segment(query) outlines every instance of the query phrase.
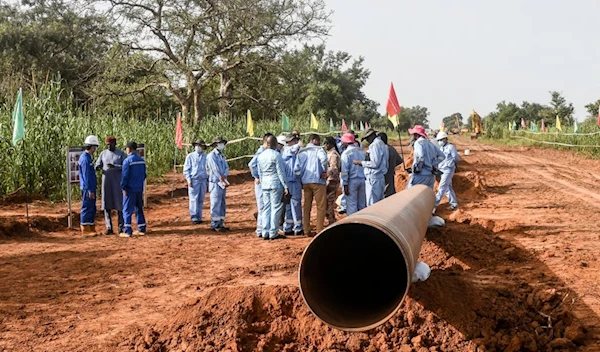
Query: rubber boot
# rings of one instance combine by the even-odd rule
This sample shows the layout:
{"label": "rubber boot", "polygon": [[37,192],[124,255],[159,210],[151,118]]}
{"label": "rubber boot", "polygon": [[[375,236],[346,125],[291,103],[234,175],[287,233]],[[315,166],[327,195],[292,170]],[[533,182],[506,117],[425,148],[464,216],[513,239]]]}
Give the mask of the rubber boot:
{"label": "rubber boot", "polygon": [[84,234],[87,232],[87,226],[85,225],[80,225],[81,233]]}

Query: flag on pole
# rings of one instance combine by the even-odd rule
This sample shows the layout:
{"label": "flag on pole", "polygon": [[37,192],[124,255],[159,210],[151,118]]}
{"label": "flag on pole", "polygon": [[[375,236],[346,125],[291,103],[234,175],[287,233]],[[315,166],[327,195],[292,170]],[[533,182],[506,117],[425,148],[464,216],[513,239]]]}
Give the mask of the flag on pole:
{"label": "flag on pole", "polygon": [[178,149],[183,149],[183,135],[182,128],[181,115],[179,112],[177,115],[176,122],[175,141],[175,143]]}
{"label": "flag on pole", "polygon": [[521,120],[521,126],[522,128],[526,128],[526,123],[524,119],[522,117]]}
{"label": "flag on pole", "polygon": [[[389,95],[386,107],[386,110],[388,114],[388,118],[392,123],[395,129],[396,129],[399,124],[399,113],[401,112],[401,108],[396,95],[393,83],[391,83],[390,88]],[[600,117],[599,119],[599,125],[600,123]]]}
{"label": "flag on pole", "polygon": [[508,129],[510,132],[511,128],[511,124],[509,120],[508,125]]}
{"label": "flag on pole", "polygon": [[285,115],[286,114],[282,112],[282,131],[290,131],[290,121],[289,117]]}
{"label": "flag on pole", "polygon": [[342,119],[342,124],[341,128],[342,132],[347,132],[348,129],[346,123],[344,119]]}
{"label": "flag on pole", "polygon": [[365,128],[362,121],[360,121],[360,130],[363,131],[365,130]]}
{"label": "flag on pole", "polygon": [[334,132],[335,128],[334,127],[334,125],[331,117],[330,120],[330,127],[329,125],[330,132]]}
{"label": "flag on pole", "polygon": [[546,129],[544,119],[542,119],[541,126],[541,128],[542,132],[546,132]]}
{"label": "flag on pole", "polygon": [[562,128],[560,119],[558,115],[556,117],[556,128],[562,132]]}
{"label": "flag on pole", "polygon": [[512,130],[517,130],[517,124],[514,120],[513,122],[512,126]]}
{"label": "flag on pole", "polygon": [[12,142],[15,147],[18,141],[24,138],[24,116],[23,111],[22,92],[22,88],[20,88],[18,94],[13,113],[13,119],[14,125]]}
{"label": "flag on pole", "polygon": [[351,121],[351,130],[353,130],[354,132],[355,128],[354,123],[355,122]]}
{"label": "flag on pole", "polygon": [[598,118],[597,123],[599,127],[600,125],[600,105],[599,107]]}
{"label": "flag on pole", "polygon": [[318,130],[319,126],[319,122],[318,121],[313,113],[311,113],[311,117],[310,128],[316,130]]}
{"label": "flag on pole", "polygon": [[254,129],[252,117],[251,112],[248,108],[247,113],[247,132],[249,136],[253,137],[254,135]]}
{"label": "flag on pole", "polygon": [[370,129],[370,124],[369,126],[368,122],[365,122],[365,127],[367,130]]}
{"label": "flag on pole", "polygon": [[440,125],[440,132],[444,132],[445,127],[445,123],[442,121]]}
{"label": "flag on pole", "polygon": [[576,119],[574,122],[574,133],[578,133],[578,125]]}

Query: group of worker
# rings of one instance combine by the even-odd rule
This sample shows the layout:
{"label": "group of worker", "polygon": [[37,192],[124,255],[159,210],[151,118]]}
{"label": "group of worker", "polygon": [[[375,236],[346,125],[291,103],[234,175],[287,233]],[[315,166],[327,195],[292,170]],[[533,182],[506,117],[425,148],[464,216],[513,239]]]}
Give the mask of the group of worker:
{"label": "group of worker", "polygon": [[[79,176],[82,200],[80,219],[81,232],[89,234],[95,234],[96,196],[97,184],[96,171],[102,170],[102,208],[104,212],[107,228],[105,234],[109,235],[114,233],[112,224],[111,211],[116,210],[118,219],[118,232],[120,237],[130,237],[135,234],[142,236],[146,234],[146,227],[143,209],[143,194],[146,175],[146,167],[144,159],[137,154],[137,142],[131,141],[126,144],[126,153],[116,148],[117,142],[116,138],[111,136],[106,138],[107,149],[102,151],[94,166],[93,157],[99,146],[99,141],[96,136],[90,135],[84,140],[85,150],[81,155],[78,162],[79,166]],[[132,215],[136,212],[137,232],[133,233],[132,222]]]}
{"label": "group of worker", "polygon": [[[387,142],[387,134],[370,129],[363,134],[360,143],[352,130],[336,138],[326,137],[321,148],[321,137],[316,134],[309,135],[307,145],[303,146],[299,132],[285,133],[278,136],[268,133],[263,136],[263,143],[248,165],[255,180],[255,193],[258,212],[256,231],[257,237],[269,240],[284,238],[288,236],[312,235],[310,222],[313,199],[317,205],[316,234],[323,230],[326,217],[329,225],[335,222],[335,203],[339,187],[344,198],[345,213],[350,215],[395,193],[395,168],[403,163],[402,157]],[[458,206],[452,186],[452,177],[459,158],[455,147],[448,143],[448,137],[443,131],[436,136],[439,146],[429,141],[424,127],[418,125],[408,131],[413,135],[414,161],[411,168],[406,170],[412,173],[407,188],[421,183],[433,189],[436,175],[441,175],[436,201],[436,208],[444,195],[448,196],[451,210]],[[369,145],[367,151],[363,151],[363,144]]]}
{"label": "group of worker", "polygon": [[[395,169],[404,162],[395,148],[391,146],[385,133],[367,129],[360,140],[353,130],[336,137],[326,137],[321,147],[321,136],[312,133],[304,147],[299,131],[277,135],[266,133],[263,142],[248,165],[255,182],[254,192],[258,211],[256,215],[256,236],[267,240],[273,240],[292,236],[313,235],[310,222],[313,199],[316,203],[316,234],[323,230],[326,217],[330,226],[336,221],[335,206],[339,188],[343,198],[344,213],[351,215],[395,193]],[[97,184],[95,171],[102,170],[102,207],[106,222],[106,235],[113,234],[111,211],[116,210],[118,218],[118,232],[120,237],[132,237],[132,214],[136,212],[138,235],[145,235],[146,227],[143,209],[143,194],[146,171],[145,161],[137,153],[137,143],[129,142],[126,146],[126,153],[116,148],[116,137],[106,138],[107,149],[102,152],[94,167],[93,156],[99,145],[97,136],[88,136],[85,141],[85,151],[79,159],[79,172],[82,195],[81,230],[86,233],[95,233],[96,192]],[[184,164],[183,173],[188,186],[190,219],[195,224],[202,224],[203,204],[206,192],[210,192],[210,229],[217,232],[229,231],[225,226],[226,206],[226,190],[229,186],[229,167],[223,152],[228,141],[217,135],[209,146],[201,139],[193,141],[194,151],[188,154]],[[436,201],[436,209],[445,194],[449,199],[450,209],[459,207],[452,186],[452,177],[460,159],[455,147],[449,143],[446,132],[439,132],[436,137],[438,146],[429,140],[424,127],[418,125],[409,130],[414,158],[412,167],[406,169],[410,176],[407,188],[421,183],[433,189],[436,175],[440,177]],[[213,149],[206,153],[208,147]]]}

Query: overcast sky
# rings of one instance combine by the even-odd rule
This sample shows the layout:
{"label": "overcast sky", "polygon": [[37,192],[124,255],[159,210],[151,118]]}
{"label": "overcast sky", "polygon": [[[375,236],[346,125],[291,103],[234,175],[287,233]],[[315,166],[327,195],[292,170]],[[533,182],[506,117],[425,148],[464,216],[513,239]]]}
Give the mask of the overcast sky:
{"label": "overcast sky", "polygon": [[575,107],[575,117],[582,121],[587,115],[584,105],[600,99],[600,0],[513,0],[491,1],[457,0],[326,0],[328,6],[333,12],[331,37],[326,41],[329,49],[346,51],[357,57],[363,55],[366,60],[365,65],[372,73],[365,89],[367,96],[381,104],[380,111],[384,113],[390,81],[394,82],[400,104],[404,106],[420,105],[429,108],[432,127],[438,125],[442,118],[455,112],[461,112],[465,119],[473,108],[482,116],[494,110],[497,103],[503,100],[519,103],[525,100],[548,103],[550,98],[549,90],[559,90]]}

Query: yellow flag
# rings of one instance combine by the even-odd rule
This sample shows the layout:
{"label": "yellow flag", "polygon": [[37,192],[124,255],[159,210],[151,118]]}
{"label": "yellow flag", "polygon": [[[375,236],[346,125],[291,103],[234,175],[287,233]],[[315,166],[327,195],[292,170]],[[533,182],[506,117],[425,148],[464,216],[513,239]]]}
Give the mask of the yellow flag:
{"label": "yellow flag", "polygon": [[319,126],[319,122],[318,121],[313,113],[311,113],[311,122],[310,127],[311,129],[318,130]]}
{"label": "yellow flag", "polygon": [[254,129],[253,122],[251,114],[251,112],[248,108],[247,115],[247,132],[249,135],[250,136],[254,136]]}
{"label": "yellow flag", "polygon": [[399,123],[398,118],[398,114],[391,116],[388,115],[388,119],[390,120],[394,127],[395,130],[398,127]]}
{"label": "yellow flag", "polygon": [[560,119],[558,115],[556,117],[556,128],[562,132],[562,128]]}

